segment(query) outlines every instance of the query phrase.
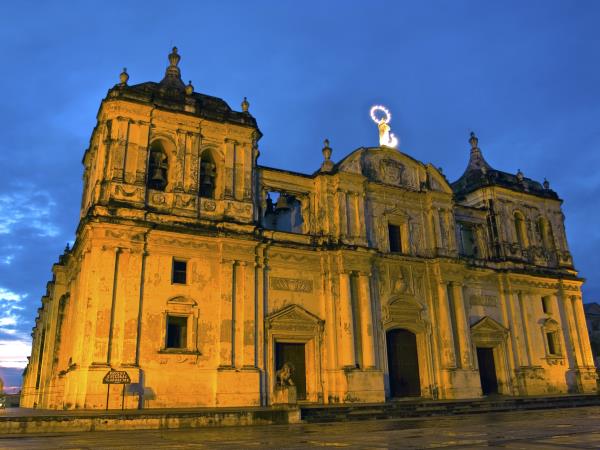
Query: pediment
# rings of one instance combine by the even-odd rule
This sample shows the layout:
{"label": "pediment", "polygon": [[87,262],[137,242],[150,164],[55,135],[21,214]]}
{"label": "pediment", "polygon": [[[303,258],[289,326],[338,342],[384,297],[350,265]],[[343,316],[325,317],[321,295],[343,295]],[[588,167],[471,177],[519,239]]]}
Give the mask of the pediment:
{"label": "pediment", "polygon": [[507,335],[509,332],[509,330],[499,323],[493,319],[488,316],[485,316],[477,322],[471,325],[471,330],[472,334],[486,334]]}
{"label": "pediment", "polygon": [[197,305],[196,301],[191,298],[184,296],[178,296],[170,298],[167,302],[168,304],[175,305],[182,305],[197,306]]}
{"label": "pediment", "polygon": [[377,147],[375,148],[361,148],[352,153],[339,163],[338,171],[342,172],[358,174],[362,175],[372,181],[394,186],[403,187],[414,190],[418,190],[421,182],[419,173],[423,172],[422,164],[395,149],[384,147]]}
{"label": "pediment", "polygon": [[266,321],[271,328],[311,328],[319,328],[323,326],[324,321],[297,304],[291,304],[283,308],[268,315]]}
{"label": "pediment", "polygon": [[427,164],[426,168],[427,172],[427,183],[430,190],[442,192],[452,194],[453,192],[448,182],[441,172],[431,164]]}
{"label": "pediment", "polygon": [[552,318],[547,318],[542,321],[542,325],[544,329],[549,330],[556,330],[560,328],[560,326],[558,322]]}

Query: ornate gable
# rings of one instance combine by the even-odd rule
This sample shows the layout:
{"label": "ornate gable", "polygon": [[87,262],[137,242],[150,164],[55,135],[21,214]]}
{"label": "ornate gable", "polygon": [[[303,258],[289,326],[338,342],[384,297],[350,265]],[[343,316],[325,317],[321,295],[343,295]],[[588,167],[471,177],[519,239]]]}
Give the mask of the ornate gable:
{"label": "ornate gable", "polygon": [[324,321],[300,306],[296,304],[292,304],[285,307],[268,315],[266,321],[267,327],[274,330],[316,331],[323,329]]}
{"label": "ornate gable", "polygon": [[471,333],[474,341],[481,344],[481,343],[486,344],[495,345],[505,341],[509,333],[509,330],[499,323],[488,316],[486,316],[471,326]]}
{"label": "ornate gable", "polygon": [[361,148],[350,155],[340,162],[338,170],[341,172],[360,174],[373,181],[389,185],[402,187],[413,190],[418,190],[420,185],[421,179],[419,175],[420,163],[394,149],[382,147],[380,148]]}

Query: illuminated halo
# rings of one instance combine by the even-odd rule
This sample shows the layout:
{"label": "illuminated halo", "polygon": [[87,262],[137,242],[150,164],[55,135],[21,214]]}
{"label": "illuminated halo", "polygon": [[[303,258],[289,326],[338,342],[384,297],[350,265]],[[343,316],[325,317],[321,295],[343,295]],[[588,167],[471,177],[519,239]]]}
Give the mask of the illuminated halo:
{"label": "illuminated halo", "polygon": [[[385,107],[382,105],[375,105],[371,108],[370,113],[370,115],[372,119],[375,123],[379,124],[383,122],[388,123],[391,121],[391,114],[389,110]],[[379,120],[375,114],[376,111],[380,111],[384,113],[386,115],[380,119]]]}

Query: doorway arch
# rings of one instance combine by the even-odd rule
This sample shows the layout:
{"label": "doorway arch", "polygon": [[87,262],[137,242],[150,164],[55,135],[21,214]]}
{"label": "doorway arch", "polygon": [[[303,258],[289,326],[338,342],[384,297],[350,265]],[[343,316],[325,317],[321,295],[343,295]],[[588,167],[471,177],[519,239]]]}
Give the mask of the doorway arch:
{"label": "doorway arch", "polygon": [[421,396],[421,386],[417,346],[417,336],[412,332],[408,330],[400,328],[397,328],[386,331],[386,338],[389,375],[390,396],[393,398]]}

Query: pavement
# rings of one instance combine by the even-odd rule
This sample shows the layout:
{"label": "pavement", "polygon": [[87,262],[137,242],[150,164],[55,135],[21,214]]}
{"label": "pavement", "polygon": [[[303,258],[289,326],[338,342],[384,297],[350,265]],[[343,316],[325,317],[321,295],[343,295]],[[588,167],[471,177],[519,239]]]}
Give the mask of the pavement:
{"label": "pavement", "polygon": [[458,448],[479,449],[600,449],[600,406],[588,407],[534,411],[525,411],[475,414],[445,417],[361,421],[337,423],[205,428],[190,429],[113,431],[14,436],[0,436],[0,449],[134,449],[141,448],[164,449],[245,449],[266,448],[289,449],[325,448],[366,449],[420,449],[435,448],[454,449]]}

